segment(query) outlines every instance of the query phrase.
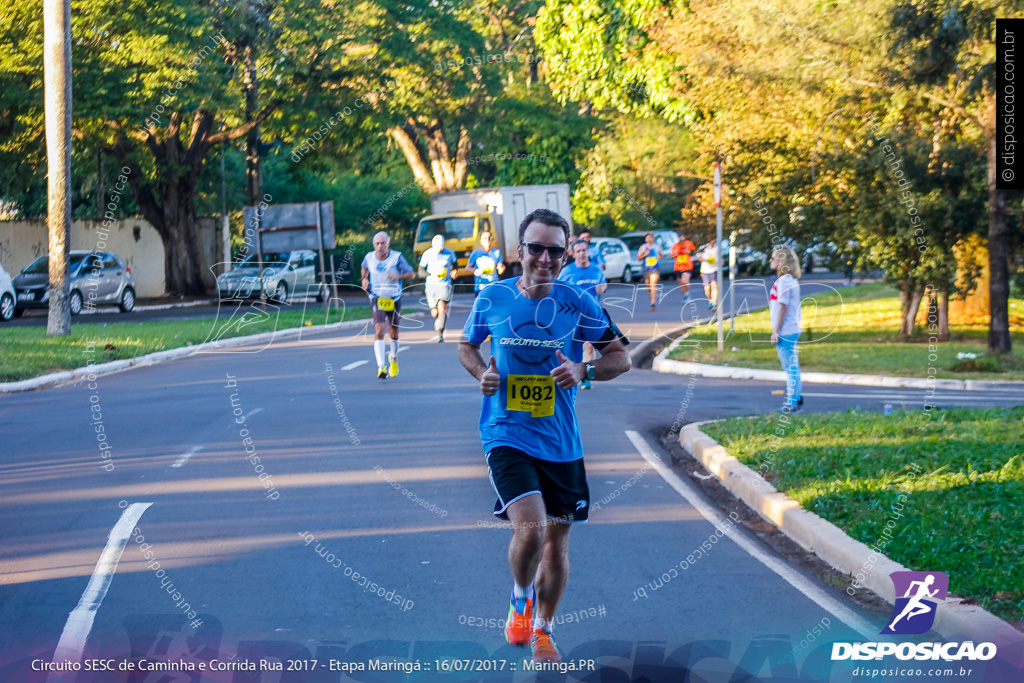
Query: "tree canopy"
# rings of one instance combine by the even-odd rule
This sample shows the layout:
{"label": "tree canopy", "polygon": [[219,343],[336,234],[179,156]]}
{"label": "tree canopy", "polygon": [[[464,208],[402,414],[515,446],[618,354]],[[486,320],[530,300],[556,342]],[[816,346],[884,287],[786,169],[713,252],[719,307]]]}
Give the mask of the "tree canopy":
{"label": "tree canopy", "polygon": [[[1008,223],[1020,225],[1020,202],[1008,207],[992,176],[995,16],[1021,16],[1018,3],[997,3],[873,0],[858,4],[799,2],[778,7],[755,0],[672,3],[610,0],[582,3],[556,0],[546,6],[538,20],[538,41],[554,68],[548,78],[558,98],[583,99],[626,112],[648,113],[687,124],[700,152],[702,167],[722,160],[727,195],[726,212],[732,225],[757,225],[753,197],[765,201],[783,235],[800,246],[855,240],[905,295],[904,322],[911,325],[924,290],[938,292],[944,302],[972,279],[958,276],[950,253],[972,235],[987,234],[992,276],[990,350],[1008,351],[1007,299],[1008,263],[1015,246],[1008,237]],[[710,214],[709,191],[704,187],[686,210],[684,223]],[[767,231],[753,230],[748,238],[758,246],[769,244]],[[881,137],[889,141],[884,154],[879,154]]]}

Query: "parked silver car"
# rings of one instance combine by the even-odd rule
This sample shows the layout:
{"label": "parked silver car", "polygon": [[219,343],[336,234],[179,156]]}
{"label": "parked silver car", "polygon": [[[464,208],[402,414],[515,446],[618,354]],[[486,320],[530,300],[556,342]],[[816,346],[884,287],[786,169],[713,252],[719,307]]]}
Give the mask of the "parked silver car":
{"label": "parked silver car", "polygon": [[12,279],[5,269],[0,264],[0,321],[7,321],[13,318],[15,314],[15,310],[16,292],[13,286]]}
{"label": "parked silver car", "polygon": [[[326,294],[326,286],[319,281],[317,270],[317,253],[311,250],[298,250],[289,252],[263,252],[263,276],[262,291],[271,299],[284,304],[294,296],[314,296],[321,302]],[[218,292],[221,299],[260,297],[260,265],[257,254],[251,254],[229,271],[217,277]]]}
{"label": "parked silver car", "polygon": [[[70,300],[69,305],[71,315],[78,315],[85,308],[92,308],[99,305],[117,305],[123,313],[134,310],[136,296],[135,287],[131,271],[115,253],[101,251],[70,251],[69,260]],[[34,261],[14,278],[13,282],[16,293],[16,304],[15,315],[19,315],[27,309],[36,308],[47,308],[49,304],[49,270],[48,255],[43,255]]]}
{"label": "parked silver car", "polygon": [[629,249],[625,243],[620,239],[612,237],[592,237],[591,242],[592,246],[597,246],[605,262],[605,276],[609,281],[619,279],[626,283],[633,283],[639,276],[639,271],[636,267]]}

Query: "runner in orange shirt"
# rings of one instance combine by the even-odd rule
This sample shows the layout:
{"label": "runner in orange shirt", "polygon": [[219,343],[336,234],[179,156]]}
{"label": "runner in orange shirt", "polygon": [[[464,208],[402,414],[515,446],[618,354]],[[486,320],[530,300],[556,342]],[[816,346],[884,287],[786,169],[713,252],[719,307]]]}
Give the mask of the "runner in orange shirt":
{"label": "runner in orange shirt", "polygon": [[684,233],[680,233],[678,240],[672,247],[670,254],[673,259],[674,268],[679,284],[680,290],[684,297],[684,306],[689,300],[689,293],[691,273],[693,266],[693,255],[696,251],[696,245],[691,241],[687,239]]}

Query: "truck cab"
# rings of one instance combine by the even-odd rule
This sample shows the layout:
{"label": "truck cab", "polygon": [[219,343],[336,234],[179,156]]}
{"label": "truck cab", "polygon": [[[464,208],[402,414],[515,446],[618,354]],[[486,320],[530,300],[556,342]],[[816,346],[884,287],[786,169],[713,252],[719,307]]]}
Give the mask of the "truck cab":
{"label": "truck cab", "polygon": [[518,262],[518,229],[522,220],[534,209],[547,208],[565,217],[572,227],[569,188],[568,183],[557,184],[479,188],[431,194],[431,214],[420,220],[414,243],[414,253],[417,261],[428,248],[433,237],[438,234],[444,235],[447,247],[456,253],[459,269],[465,269],[471,252],[479,246],[480,235],[484,232],[491,232],[494,238],[493,245],[500,250],[506,266],[505,277],[521,274],[521,266]]}
{"label": "truck cab", "polygon": [[445,246],[456,254],[459,269],[464,273],[470,253],[479,246],[480,235],[485,232],[494,233],[493,220],[490,213],[481,211],[460,211],[443,214],[428,215],[420,220],[415,239],[414,253],[417,264],[425,251],[430,248],[433,237],[441,233],[445,239]]}

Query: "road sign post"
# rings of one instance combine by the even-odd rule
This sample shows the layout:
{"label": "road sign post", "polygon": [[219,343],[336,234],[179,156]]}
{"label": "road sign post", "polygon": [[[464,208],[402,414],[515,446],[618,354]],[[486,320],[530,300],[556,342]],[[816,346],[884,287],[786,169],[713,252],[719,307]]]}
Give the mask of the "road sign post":
{"label": "road sign post", "polygon": [[738,234],[737,230],[730,231],[730,242],[729,257],[730,273],[729,277],[730,285],[729,293],[730,309],[730,334],[734,333],[734,325],[736,314],[734,291],[734,284],[736,272],[736,242]]}
{"label": "road sign post", "polygon": [[722,296],[723,283],[722,274],[722,253],[721,246],[723,230],[723,225],[721,203],[721,192],[722,186],[720,164],[716,161],[714,171],[714,196],[716,207],[716,234],[715,253],[717,288],[716,296],[717,324],[717,344],[719,353],[724,350]]}

